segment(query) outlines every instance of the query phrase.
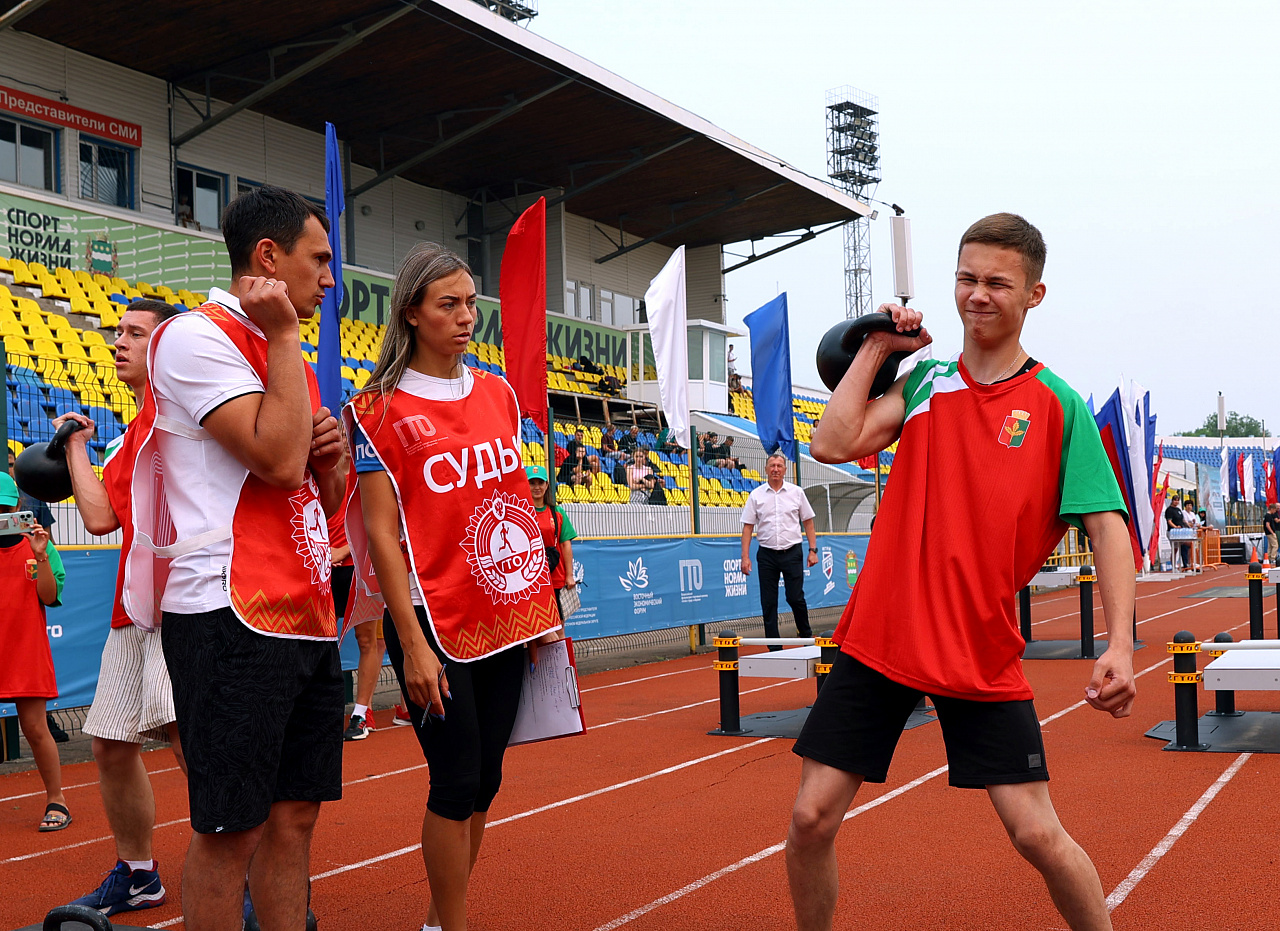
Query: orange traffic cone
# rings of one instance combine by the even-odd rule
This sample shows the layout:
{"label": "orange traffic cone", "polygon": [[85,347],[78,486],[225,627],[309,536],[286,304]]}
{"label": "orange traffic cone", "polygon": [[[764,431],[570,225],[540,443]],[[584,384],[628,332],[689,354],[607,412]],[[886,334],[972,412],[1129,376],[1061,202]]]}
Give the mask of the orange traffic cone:
{"label": "orange traffic cone", "polygon": [[1270,551],[1269,551],[1262,556],[1261,567],[1264,571],[1270,570],[1272,567],[1270,559]]}
{"label": "orange traffic cone", "polygon": [[1260,561],[1259,556],[1256,545],[1253,545],[1252,548],[1250,562],[1253,563],[1259,563]]}

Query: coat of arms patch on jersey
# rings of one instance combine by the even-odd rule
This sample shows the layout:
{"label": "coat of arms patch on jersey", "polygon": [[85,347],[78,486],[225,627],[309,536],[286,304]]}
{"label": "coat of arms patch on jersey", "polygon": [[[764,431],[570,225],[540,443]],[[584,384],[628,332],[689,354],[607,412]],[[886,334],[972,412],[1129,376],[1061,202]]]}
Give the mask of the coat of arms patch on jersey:
{"label": "coat of arms patch on jersey", "polygon": [[467,535],[462,544],[475,577],[493,600],[499,603],[511,603],[529,598],[541,589],[547,577],[545,550],[532,506],[516,497],[499,492],[477,507],[470,520]]}
{"label": "coat of arms patch on jersey", "polygon": [[1013,410],[1005,419],[998,438],[1000,443],[1010,448],[1017,448],[1021,446],[1029,428],[1029,412],[1020,410]]}

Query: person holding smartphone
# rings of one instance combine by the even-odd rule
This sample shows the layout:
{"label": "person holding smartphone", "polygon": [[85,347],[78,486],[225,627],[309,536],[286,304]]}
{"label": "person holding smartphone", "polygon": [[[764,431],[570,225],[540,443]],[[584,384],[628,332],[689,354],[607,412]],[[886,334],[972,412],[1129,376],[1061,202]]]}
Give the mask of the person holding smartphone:
{"label": "person holding smartphone", "polygon": [[483,838],[487,813],[501,783],[503,755],[515,722],[526,664],[535,664],[537,645],[561,639],[561,627],[539,523],[520,458],[520,422],[515,394],[503,378],[461,364],[476,323],[476,291],[469,267],[458,255],[431,242],[411,249],[397,276],[380,355],[367,386],[344,410],[359,484],[348,511],[347,530],[359,574],[383,595],[391,624],[384,624],[387,648],[429,769],[430,784],[422,830],[422,853],[432,894],[425,929],[465,930],[467,887]]}

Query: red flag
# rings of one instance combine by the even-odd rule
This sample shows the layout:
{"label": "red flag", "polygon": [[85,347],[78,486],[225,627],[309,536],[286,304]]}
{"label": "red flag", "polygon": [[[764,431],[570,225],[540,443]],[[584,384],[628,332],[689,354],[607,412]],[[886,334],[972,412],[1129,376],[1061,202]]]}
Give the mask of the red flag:
{"label": "red flag", "polygon": [[[1163,442],[1160,442],[1158,450],[1158,455],[1156,463],[1152,473],[1151,490],[1153,501],[1157,493],[1157,488],[1159,477],[1159,473],[1163,460]],[[1159,508],[1153,508],[1153,513],[1159,516]]]}
{"label": "red flag", "polygon": [[1168,492],[1169,475],[1166,473],[1162,487],[1157,490],[1153,498],[1153,511],[1157,518],[1148,550],[1152,564],[1158,567],[1159,559],[1159,541],[1162,524],[1164,505]]}
{"label": "red flag", "polygon": [[1277,484],[1275,470],[1273,462],[1269,459],[1263,462],[1265,481],[1265,499],[1268,506],[1277,503]]}
{"label": "red flag", "polygon": [[857,464],[863,469],[869,471],[873,471],[877,468],[879,461],[879,454],[872,454],[857,460]]}
{"label": "red flag", "polygon": [[499,292],[501,303],[502,330],[507,379],[515,392],[521,415],[531,418],[545,433],[548,428],[546,349],[546,198],[540,198],[516,220],[509,233],[501,262]]}

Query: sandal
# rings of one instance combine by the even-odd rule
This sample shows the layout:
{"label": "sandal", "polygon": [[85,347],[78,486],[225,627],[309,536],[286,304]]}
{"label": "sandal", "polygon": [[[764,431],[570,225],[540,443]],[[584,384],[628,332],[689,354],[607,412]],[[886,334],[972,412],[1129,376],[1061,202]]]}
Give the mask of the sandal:
{"label": "sandal", "polygon": [[39,832],[51,832],[63,830],[71,824],[72,818],[67,808],[63,805],[56,803],[49,803],[46,807],[43,818],[38,828]]}

